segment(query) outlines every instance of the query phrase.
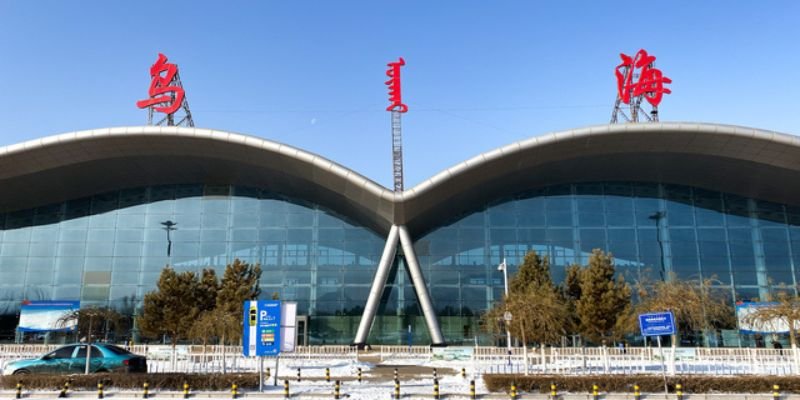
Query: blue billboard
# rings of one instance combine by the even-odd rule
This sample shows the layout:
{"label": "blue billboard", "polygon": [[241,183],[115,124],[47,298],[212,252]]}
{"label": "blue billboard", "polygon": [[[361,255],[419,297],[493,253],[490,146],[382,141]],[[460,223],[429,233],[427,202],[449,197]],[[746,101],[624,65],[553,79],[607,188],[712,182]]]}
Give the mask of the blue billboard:
{"label": "blue billboard", "polygon": [[673,314],[670,310],[666,312],[648,313],[639,315],[639,322],[642,336],[656,336],[671,335],[676,333],[674,318]]}
{"label": "blue billboard", "polygon": [[73,315],[80,307],[80,301],[26,301],[21,306],[18,330],[22,332],[72,331],[76,328],[77,320]]}
{"label": "blue billboard", "polygon": [[259,356],[271,356],[278,355],[280,351],[280,344],[281,302],[277,300],[261,300],[257,301],[245,301],[243,309],[244,313],[243,324],[243,354],[248,357]]}

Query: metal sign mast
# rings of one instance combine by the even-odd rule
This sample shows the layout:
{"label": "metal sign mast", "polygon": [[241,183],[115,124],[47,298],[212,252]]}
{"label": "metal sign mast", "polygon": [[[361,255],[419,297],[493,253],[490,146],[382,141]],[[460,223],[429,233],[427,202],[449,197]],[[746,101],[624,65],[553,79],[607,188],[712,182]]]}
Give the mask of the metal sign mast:
{"label": "metal sign mast", "polygon": [[[137,102],[137,108],[148,108],[148,125],[184,126],[195,127],[178,71],[178,65],[167,62],[167,57],[159,52],[158,60],[150,68],[151,82],[148,93],[150,98]],[[154,112],[160,112],[166,114],[162,119],[155,123],[153,121]],[[178,115],[178,111],[183,111],[182,115]]]}
{"label": "metal sign mast", "polygon": [[[622,63],[616,67],[615,72],[618,92],[612,114],[611,123],[628,122],[655,122],[659,121],[658,106],[664,94],[670,94],[671,90],[663,86],[673,82],[664,76],[661,70],[655,68],[655,58],[642,49],[632,57],[621,53]],[[649,113],[642,109],[643,100],[647,101],[652,107]]]}
{"label": "metal sign mast", "polygon": [[390,105],[385,109],[391,112],[392,146],[394,192],[403,192],[403,170],[401,114],[408,111],[408,107],[402,103],[400,71],[400,67],[406,64],[401,56],[398,61],[387,63],[388,68],[385,74],[390,78],[385,83],[388,87]]}

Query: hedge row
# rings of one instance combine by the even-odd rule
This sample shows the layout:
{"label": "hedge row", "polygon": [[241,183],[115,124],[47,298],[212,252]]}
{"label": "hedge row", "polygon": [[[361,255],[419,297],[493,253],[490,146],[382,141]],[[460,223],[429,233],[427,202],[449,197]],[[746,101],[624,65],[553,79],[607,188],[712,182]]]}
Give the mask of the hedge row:
{"label": "hedge row", "polygon": [[[531,376],[496,374],[486,374],[484,380],[487,388],[491,391],[508,392],[512,383],[516,383],[518,391],[533,393],[549,393],[551,384],[556,383],[558,392],[585,393],[591,393],[593,384],[599,386],[601,392],[608,392],[629,393],[633,391],[633,386],[638,385],[643,393],[664,392],[664,381],[662,377],[657,375],[603,375],[589,376],[539,375]],[[800,393],[800,376],[787,377],[773,376],[717,376],[685,375],[683,376],[667,377],[667,385],[670,392],[674,392],[676,384],[681,384],[684,393],[771,393],[773,385],[778,384],[782,393]]]}
{"label": "hedge row", "polygon": [[194,374],[159,373],[155,374],[104,374],[82,375],[41,375],[37,374],[23,375],[3,376],[0,381],[0,386],[5,389],[14,389],[20,380],[26,389],[60,390],[67,381],[71,381],[70,387],[79,390],[96,390],[99,382],[103,383],[106,388],[141,390],[146,381],[151,391],[166,390],[182,390],[184,382],[189,384],[191,390],[210,390],[217,391],[230,390],[232,384],[236,383],[241,389],[256,389],[258,385],[258,374]]}

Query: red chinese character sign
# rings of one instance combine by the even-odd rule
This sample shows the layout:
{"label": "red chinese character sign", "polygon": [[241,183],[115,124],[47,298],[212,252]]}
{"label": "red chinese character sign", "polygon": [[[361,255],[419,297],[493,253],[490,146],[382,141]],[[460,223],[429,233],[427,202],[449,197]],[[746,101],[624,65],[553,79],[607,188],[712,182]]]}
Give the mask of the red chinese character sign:
{"label": "red chinese character sign", "polygon": [[[658,121],[658,107],[664,94],[670,94],[671,90],[664,86],[673,82],[663,75],[662,71],[654,67],[655,58],[642,49],[632,57],[625,54],[620,54],[622,62],[616,67],[615,72],[617,83],[617,97],[611,123],[619,122],[620,116],[628,122],[639,122],[640,116],[649,121]],[[641,109],[643,98],[653,107],[649,115]],[[622,104],[629,105],[629,115],[624,112]]]}
{"label": "red chinese character sign", "polygon": [[400,68],[405,65],[404,59],[400,56],[397,61],[388,63],[386,74],[389,78],[385,83],[388,87],[388,92],[390,105],[385,109],[391,112],[392,144],[393,166],[393,176],[394,190],[397,192],[403,192],[403,167],[401,125],[401,114],[408,112],[408,108],[402,101]]}
{"label": "red chinese character sign", "polygon": [[[157,61],[150,68],[151,81],[148,93],[150,98],[136,102],[138,108],[148,108],[148,125],[153,125],[153,111],[166,114],[167,116],[154,125],[179,125],[194,126],[185,93],[180,80],[177,64],[168,63],[165,55],[159,53]],[[182,109],[185,114],[180,118],[176,118],[176,114]]]}
{"label": "red chinese character sign", "polygon": [[388,68],[386,74],[390,79],[385,82],[388,87],[390,104],[386,110],[389,111],[397,111],[404,113],[408,111],[408,107],[402,103],[401,86],[401,81],[400,68],[405,65],[404,59],[401,56],[398,61],[387,63]]}

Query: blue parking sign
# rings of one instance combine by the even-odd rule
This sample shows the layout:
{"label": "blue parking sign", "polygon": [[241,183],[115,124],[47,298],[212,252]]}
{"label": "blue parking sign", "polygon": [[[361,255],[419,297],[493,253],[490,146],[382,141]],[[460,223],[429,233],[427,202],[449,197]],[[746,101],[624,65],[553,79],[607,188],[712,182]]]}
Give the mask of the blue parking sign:
{"label": "blue parking sign", "polygon": [[280,342],[281,302],[277,300],[263,300],[259,301],[245,301],[243,309],[244,313],[243,324],[243,354],[248,357],[257,356],[273,356],[279,354],[280,350]]}
{"label": "blue parking sign", "polygon": [[670,310],[666,312],[648,313],[639,315],[639,322],[642,336],[656,336],[671,335],[676,333],[674,318],[673,314]]}

